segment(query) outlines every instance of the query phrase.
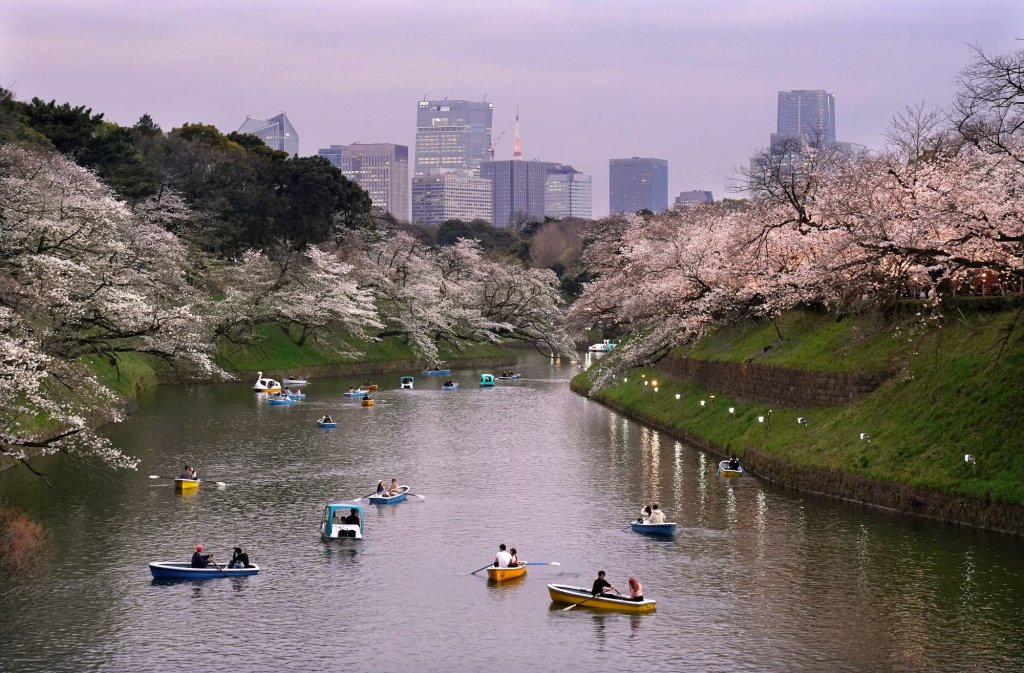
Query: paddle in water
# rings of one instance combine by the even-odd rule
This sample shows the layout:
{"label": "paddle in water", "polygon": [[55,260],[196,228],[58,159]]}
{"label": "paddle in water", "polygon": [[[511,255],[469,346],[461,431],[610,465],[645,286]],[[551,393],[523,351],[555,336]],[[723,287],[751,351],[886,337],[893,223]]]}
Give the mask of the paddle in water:
{"label": "paddle in water", "polygon": [[[179,479],[172,477],[164,477],[160,475],[151,474],[149,477],[151,479],[164,479],[173,481]],[[219,487],[225,487],[229,485],[222,481],[213,481],[214,484]],[[196,481],[202,481],[197,479]]]}
{"label": "paddle in water", "polygon": [[469,575],[474,575],[479,572],[487,568],[492,567],[494,566],[493,562],[488,564],[476,570],[472,571]]}
{"label": "paddle in water", "polygon": [[558,562],[553,561],[543,562],[538,562],[525,562],[524,564],[528,566],[535,565],[546,565],[558,566],[562,565]]}

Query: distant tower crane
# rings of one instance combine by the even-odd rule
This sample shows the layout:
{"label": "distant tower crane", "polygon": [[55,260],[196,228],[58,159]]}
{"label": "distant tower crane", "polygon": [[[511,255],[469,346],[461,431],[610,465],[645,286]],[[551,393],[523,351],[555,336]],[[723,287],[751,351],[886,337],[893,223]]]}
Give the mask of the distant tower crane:
{"label": "distant tower crane", "polygon": [[522,157],[520,141],[519,116],[517,105],[516,110],[515,125],[514,130],[515,134],[513,158],[520,158]]}
{"label": "distant tower crane", "polygon": [[493,161],[495,154],[495,147],[504,135],[506,131],[502,131],[495,140],[490,143],[488,148],[488,152],[490,156],[490,160]]}

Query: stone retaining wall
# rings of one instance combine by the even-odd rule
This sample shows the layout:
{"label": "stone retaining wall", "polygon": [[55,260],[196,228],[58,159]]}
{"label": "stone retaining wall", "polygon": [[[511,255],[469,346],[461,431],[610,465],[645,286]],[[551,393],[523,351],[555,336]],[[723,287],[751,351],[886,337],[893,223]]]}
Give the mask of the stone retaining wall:
{"label": "stone retaining wall", "polygon": [[854,374],[810,371],[750,363],[710,362],[669,355],[656,364],[655,368],[677,378],[691,380],[710,392],[722,392],[743,401],[798,408],[843,406],[853,403],[876,389],[882,382],[891,377],[892,373]]}

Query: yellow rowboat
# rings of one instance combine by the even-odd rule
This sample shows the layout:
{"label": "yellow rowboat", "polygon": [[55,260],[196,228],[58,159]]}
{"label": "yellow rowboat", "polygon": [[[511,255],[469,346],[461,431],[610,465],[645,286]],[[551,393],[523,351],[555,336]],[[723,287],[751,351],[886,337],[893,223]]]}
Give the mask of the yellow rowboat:
{"label": "yellow rowboat", "polygon": [[735,478],[743,476],[745,472],[741,465],[736,470],[729,467],[730,460],[724,460],[719,463],[718,471],[721,476],[727,478]]}
{"label": "yellow rowboat", "polygon": [[507,581],[524,577],[527,571],[527,565],[524,563],[519,563],[518,565],[509,567],[487,567],[488,579],[497,582]]}
{"label": "yellow rowboat", "polygon": [[361,403],[362,406],[366,407],[370,407],[374,406],[375,402],[374,400],[370,399],[363,399]]}
{"label": "yellow rowboat", "polygon": [[368,390],[372,392],[375,392],[379,390],[379,385],[377,384],[369,384],[364,386],[364,389]]}
{"label": "yellow rowboat", "polygon": [[611,596],[593,596],[588,589],[564,585],[548,584],[549,594],[553,602],[579,606],[579,607],[631,613],[635,614],[653,612],[656,608],[656,601],[647,599],[640,601],[634,601],[630,599]]}
{"label": "yellow rowboat", "polygon": [[190,491],[197,490],[201,480],[185,479],[179,478],[174,480],[175,488],[178,491],[186,492]]}

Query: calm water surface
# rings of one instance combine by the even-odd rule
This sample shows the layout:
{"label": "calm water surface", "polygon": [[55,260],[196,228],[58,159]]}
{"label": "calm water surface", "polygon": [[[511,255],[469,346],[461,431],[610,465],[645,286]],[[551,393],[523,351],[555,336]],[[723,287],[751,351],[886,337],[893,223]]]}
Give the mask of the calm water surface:
{"label": "calm water surface", "polygon": [[[0,498],[28,511],[49,529],[49,548],[36,575],[0,586],[0,671],[178,671],[215,668],[245,671],[738,671],[995,671],[1024,669],[1024,585],[1021,540],[889,515],[783,490],[751,478],[725,482],[714,475],[714,459],[569,392],[574,366],[525,357],[523,381],[479,390],[476,372],[457,372],[458,392],[441,392],[442,378],[417,376],[417,390],[397,391],[398,374],[383,376],[378,407],[364,408],[340,395],[355,379],[320,380],[306,388],[308,400],[293,407],[268,407],[245,384],[159,388],[146,395],[132,419],[107,431],[117,443],[143,460],[138,473],[117,473],[55,461],[47,464],[57,488],[52,491],[19,470],[0,473]],[[655,614],[629,615],[558,609],[548,598],[546,582],[589,585],[600,568],[620,590],[633,573],[659,605]],[[380,479],[394,477],[427,499],[367,509],[365,541],[320,542],[317,526],[323,504],[367,494]],[[186,560],[198,542],[224,561],[237,543],[264,569],[258,577],[156,584],[145,566],[149,560]],[[525,560],[561,562],[559,567],[531,567],[525,580],[498,586],[469,573],[490,561],[500,541],[517,547]],[[670,543],[620,530],[644,503],[658,501],[681,531]],[[154,474],[174,477],[186,461],[196,464],[202,477],[228,483],[183,496]],[[313,420],[328,411],[340,429],[319,430]]]}

